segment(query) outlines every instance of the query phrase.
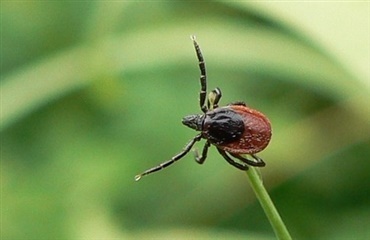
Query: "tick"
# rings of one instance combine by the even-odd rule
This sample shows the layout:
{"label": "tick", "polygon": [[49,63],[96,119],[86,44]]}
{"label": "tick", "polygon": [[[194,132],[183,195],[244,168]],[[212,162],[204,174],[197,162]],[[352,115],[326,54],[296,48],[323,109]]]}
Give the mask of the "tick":
{"label": "tick", "polygon": [[[206,140],[201,155],[195,150],[195,159],[197,163],[203,164],[207,157],[208,150],[211,145],[215,146],[219,153],[228,163],[241,170],[247,170],[249,166],[261,167],[265,166],[265,162],[255,154],[266,148],[271,138],[271,126],[270,122],[266,116],[260,112],[249,107],[243,102],[235,102],[219,108],[218,104],[222,95],[220,88],[216,88],[209,93],[208,98],[206,97],[207,91],[207,79],[205,63],[201,50],[194,36],[191,36],[199,63],[200,73],[200,81],[201,89],[199,95],[199,102],[202,113],[185,116],[182,120],[183,124],[199,132],[184,148],[181,152],[176,155],[169,160],[149,169],[135,177],[136,182],[144,176],[163,169],[184,157],[192,148],[194,144],[202,139]],[[249,155],[252,159],[247,158],[243,155]]]}

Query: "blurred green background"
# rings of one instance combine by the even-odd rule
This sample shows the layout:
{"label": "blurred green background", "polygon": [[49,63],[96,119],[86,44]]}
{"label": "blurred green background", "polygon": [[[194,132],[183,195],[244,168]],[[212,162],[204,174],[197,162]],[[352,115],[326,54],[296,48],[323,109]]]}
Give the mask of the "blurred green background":
{"label": "blurred green background", "polygon": [[223,92],[221,105],[240,100],[266,114],[273,124],[273,138],[268,148],[258,155],[268,164],[261,171],[270,194],[294,239],[370,239],[369,173],[370,169],[370,6],[369,2],[326,3],[262,2],[186,2],[22,1],[1,1],[1,239],[274,239],[273,232],[249,185],[246,174],[232,167],[212,147],[205,165],[196,164],[191,154],[167,169],[134,183],[135,175],[172,157],[196,134],[181,124],[181,117],[198,112],[199,71],[190,35],[195,33],[206,60],[209,90],[219,86]]}

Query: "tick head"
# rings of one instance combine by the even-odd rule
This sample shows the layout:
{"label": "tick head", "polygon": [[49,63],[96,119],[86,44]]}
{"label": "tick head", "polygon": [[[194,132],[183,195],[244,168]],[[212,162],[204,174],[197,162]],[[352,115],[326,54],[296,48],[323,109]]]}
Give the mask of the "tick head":
{"label": "tick head", "polygon": [[195,115],[190,115],[186,116],[182,119],[182,123],[190,128],[191,128],[197,131],[202,131],[202,128],[204,119],[204,115],[202,114],[193,114]]}

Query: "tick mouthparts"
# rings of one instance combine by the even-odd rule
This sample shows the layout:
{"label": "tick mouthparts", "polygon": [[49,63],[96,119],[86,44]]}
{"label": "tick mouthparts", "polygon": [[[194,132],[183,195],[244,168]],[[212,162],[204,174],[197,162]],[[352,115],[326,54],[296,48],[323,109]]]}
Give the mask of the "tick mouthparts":
{"label": "tick mouthparts", "polygon": [[182,123],[190,128],[191,128],[197,131],[201,131],[202,129],[202,125],[204,117],[204,115],[200,114],[193,114],[195,115],[190,115],[186,116],[182,119]]}

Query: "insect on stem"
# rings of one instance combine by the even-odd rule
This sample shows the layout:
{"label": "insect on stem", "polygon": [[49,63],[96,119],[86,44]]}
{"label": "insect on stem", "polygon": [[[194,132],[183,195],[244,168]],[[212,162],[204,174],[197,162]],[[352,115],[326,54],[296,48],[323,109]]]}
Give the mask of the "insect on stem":
{"label": "insect on stem", "polygon": [[[217,87],[207,95],[207,85],[206,64],[201,50],[195,36],[191,35],[190,37],[192,41],[198,62],[200,74],[199,81],[200,85],[199,98],[199,106],[202,113],[185,116],[181,121],[184,125],[198,132],[198,134],[190,140],[183,150],[169,160],[147,170],[140,174],[135,176],[135,181],[138,181],[145,176],[163,169],[181,159],[190,152],[194,144],[202,139],[206,140],[201,156],[195,151],[195,159],[200,165],[206,160],[208,149],[212,144],[228,163],[237,168],[244,171],[250,166],[264,167],[265,164],[262,159],[258,158],[255,154],[267,147],[271,138],[271,127],[270,122],[266,116],[257,110],[250,108],[240,101],[229,104],[225,106],[219,107],[219,102],[222,96],[221,89]],[[250,156],[255,159],[253,161],[241,155],[245,154]]]}

